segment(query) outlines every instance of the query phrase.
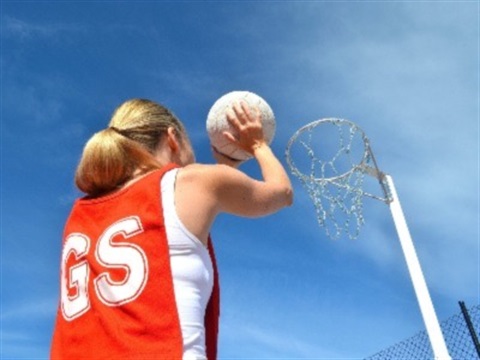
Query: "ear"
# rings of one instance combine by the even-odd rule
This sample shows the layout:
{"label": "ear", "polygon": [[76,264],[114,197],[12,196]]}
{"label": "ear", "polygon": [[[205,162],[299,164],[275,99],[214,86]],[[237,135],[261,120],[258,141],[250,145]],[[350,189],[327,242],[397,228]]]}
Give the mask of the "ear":
{"label": "ear", "polygon": [[179,143],[177,137],[177,132],[174,127],[169,127],[167,130],[167,141],[168,145],[172,152],[176,153],[179,149]]}

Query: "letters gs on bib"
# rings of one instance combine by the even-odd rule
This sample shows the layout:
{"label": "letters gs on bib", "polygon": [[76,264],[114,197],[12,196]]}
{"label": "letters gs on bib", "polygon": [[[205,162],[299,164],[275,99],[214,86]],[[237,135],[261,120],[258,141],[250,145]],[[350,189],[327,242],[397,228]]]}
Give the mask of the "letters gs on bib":
{"label": "letters gs on bib", "polygon": [[[66,239],[62,255],[61,270],[61,306],[63,317],[68,321],[72,321],[87,312],[90,308],[90,297],[95,296],[106,305],[111,307],[123,305],[136,299],[142,292],[148,279],[148,262],[146,254],[139,246],[128,241],[128,239],[143,232],[143,228],[139,217],[132,216],[121,220],[108,227],[98,240],[96,248],[92,250],[90,237],[80,233],[71,233]],[[111,271],[123,270],[123,275],[121,279],[114,279],[109,271],[102,272],[93,279],[90,279],[90,270],[85,256],[91,251],[94,253],[95,258],[100,265]],[[89,281],[93,281],[95,294],[89,294],[88,288]],[[123,241],[116,241],[113,246],[113,239],[119,236],[123,237]],[[73,264],[69,260],[73,256],[75,260]]]}

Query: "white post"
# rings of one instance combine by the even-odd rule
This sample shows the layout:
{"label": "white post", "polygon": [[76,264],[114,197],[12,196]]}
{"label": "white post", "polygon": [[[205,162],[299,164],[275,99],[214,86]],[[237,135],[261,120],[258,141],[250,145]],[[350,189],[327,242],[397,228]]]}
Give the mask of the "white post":
{"label": "white post", "polygon": [[420,264],[405,219],[392,178],[388,175],[384,175],[389,188],[391,197],[390,208],[406,261],[415,292],[434,354],[436,360],[451,360],[433,305]]}

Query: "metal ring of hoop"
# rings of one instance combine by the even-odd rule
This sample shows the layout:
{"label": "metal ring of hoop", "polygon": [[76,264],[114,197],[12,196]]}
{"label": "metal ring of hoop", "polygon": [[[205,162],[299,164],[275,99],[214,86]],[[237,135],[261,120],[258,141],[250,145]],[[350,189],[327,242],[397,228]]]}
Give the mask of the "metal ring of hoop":
{"label": "metal ring of hoop", "polygon": [[[322,182],[322,183],[329,182],[334,183],[349,176],[356,171],[362,171],[365,165],[368,161],[370,149],[369,141],[362,129],[352,122],[348,120],[336,118],[324,118],[312,122],[302,127],[295,132],[288,142],[286,150],[286,160],[293,173],[300,177],[309,181]],[[364,146],[364,153],[360,163],[352,167],[349,171],[337,176],[326,178],[313,178],[304,174],[298,170],[290,156],[290,148],[297,139],[299,135],[306,131],[311,131],[312,129],[326,123],[331,123],[338,127],[339,124],[345,124],[360,134],[362,138]]]}

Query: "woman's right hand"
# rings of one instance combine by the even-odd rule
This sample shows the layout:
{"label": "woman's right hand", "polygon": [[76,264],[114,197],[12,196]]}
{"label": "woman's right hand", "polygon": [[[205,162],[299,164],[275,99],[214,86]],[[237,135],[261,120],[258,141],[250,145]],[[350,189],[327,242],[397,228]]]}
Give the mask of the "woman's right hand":
{"label": "woman's right hand", "polygon": [[228,122],[232,125],[236,132],[235,135],[227,131],[224,132],[224,136],[235,145],[253,155],[256,149],[267,143],[266,142],[264,136],[261,114],[257,106],[251,109],[245,101],[241,101],[240,103],[236,102],[233,104],[232,108],[228,110],[226,115]]}

